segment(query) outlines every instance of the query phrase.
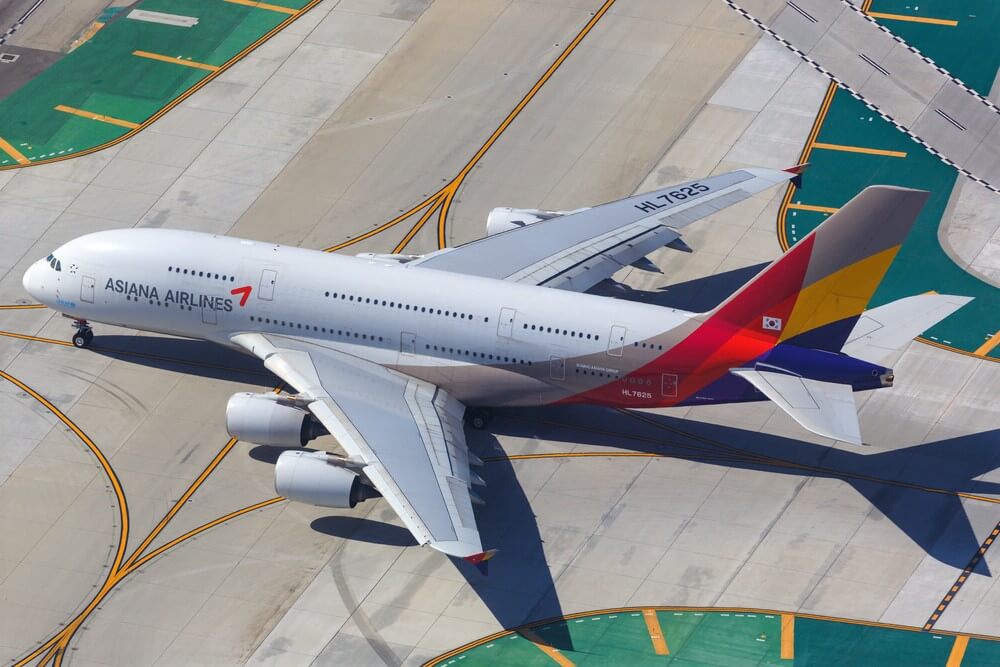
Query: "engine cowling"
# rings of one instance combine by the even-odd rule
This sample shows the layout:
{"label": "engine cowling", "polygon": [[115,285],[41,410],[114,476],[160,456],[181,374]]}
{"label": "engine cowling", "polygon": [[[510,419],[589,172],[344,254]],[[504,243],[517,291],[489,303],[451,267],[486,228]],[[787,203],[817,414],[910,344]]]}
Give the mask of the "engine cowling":
{"label": "engine cowling", "polygon": [[288,404],[281,396],[274,394],[257,394],[248,392],[236,393],[229,399],[226,410],[226,424],[228,433],[237,439],[262,445],[285,446],[303,446],[311,440],[326,432],[308,412]]}
{"label": "engine cowling", "polygon": [[567,213],[562,211],[548,211],[536,209],[519,209],[508,207],[498,207],[491,210],[487,218],[486,230],[488,237],[502,232],[526,226],[540,221],[558,217]]}
{"label": "engine cowling", "polygon": [[390,265],[405,264],[421,257],[421,255],[404,254],[394,253],[381,253],[367,252],[365,253],[358,253],[356,257],[366,259],[371,263],[383,264]]}
{"label": "engine cowling", "polygon": [[348,469],[330,462],[332,457],[324,452],[292,450],[281,453],[277,460],[275,468],[275,489],[278,494],[291,500],[325,507],[342,508],[351,508],[369,498],[378,497],[378,492],[362,480],[360,476]]}

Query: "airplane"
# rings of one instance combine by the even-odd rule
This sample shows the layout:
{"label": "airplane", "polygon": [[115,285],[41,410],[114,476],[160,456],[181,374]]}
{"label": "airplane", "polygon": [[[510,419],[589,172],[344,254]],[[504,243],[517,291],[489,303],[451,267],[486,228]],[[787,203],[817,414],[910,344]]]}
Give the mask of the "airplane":
{"label": "airplane", "polygon": [[[800,182],[804,164],[784,170],[745,168],[574,211],[497,208],[489,213],[486,238],[422,255],[366,254],[353,257],[193,231],[141,228],[97,232],[73,239],[27,269],[22,286],[36,300],[74,319],[74,345],[86,348],[93,340],[91,321],[210,341],[254,355],[295,393],[237,393],[229,399],[224,417],[233,437],[258,444],[290,447],[276,459],[275,488],[282,497],[323,506],[349,508],[369,498],[384,497],[419,543],[484,568],[495,550],[483,550],[473,509],[484,481],[471,469],[483,463],[466,447],[464,424],[484,429],[493,407],[585,403],[637,409],[771,400],[809,431],[856,445],[862,442],[853,392],[891,387],[895,375],[880,361],[971,299],[934,293],[912,296],[866,311],[868,303],[919,214],[929,193],[891,186],[869,186],[713,310],[697,313],[585,293],[626,266],[652,267],[646,255],[662,246],[690,253],[679,232],[684,226],[786,181]],[[345,455],[298,448],[325,433],[335,436]]]}

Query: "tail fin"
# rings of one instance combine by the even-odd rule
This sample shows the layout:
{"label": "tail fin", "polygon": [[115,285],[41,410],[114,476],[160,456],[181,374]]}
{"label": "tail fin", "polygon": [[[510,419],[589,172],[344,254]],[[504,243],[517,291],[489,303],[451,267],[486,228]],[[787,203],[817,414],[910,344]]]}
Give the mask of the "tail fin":
{"label": "tail fin", "polygon": [[871,186],[864,190],[708,315],[708,320],[733,327],[773,345],[783,343],[829,351],[840,351],[908,234],[929,195],[926,191],[889,186]]}

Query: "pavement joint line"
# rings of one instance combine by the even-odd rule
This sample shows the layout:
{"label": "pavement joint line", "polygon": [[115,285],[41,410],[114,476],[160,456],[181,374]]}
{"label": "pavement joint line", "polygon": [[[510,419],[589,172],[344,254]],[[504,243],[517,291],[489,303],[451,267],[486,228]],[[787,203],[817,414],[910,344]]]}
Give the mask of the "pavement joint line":
{"label": "pavement joint line", "polygon": [[780,659],[794,659],[794,644],[795,614],[783,613],[781,616]]}
{"label": "pavement joint line", "polygon": [[169,56],[141,50],[135,50],[132,55],[136,56],[168,63],[215,72],[219,71],[220,66],[212,65],[189,60],[185,60],[180,57]]}
{"label": "pavement joint line", "polygon": [[226,2],[246,6],[255,7],[261,9],[283,13],[292,15],[298,13],[299,10],[293,8],[261,2],[253,0],[223,0]]}
{"label": "pavement joint line", "polygon": [[761,30],[770,36],[801,59],[833,82],[905,135],[919,144],[943,163],[955,169],[960,173],[991,191],[1000,194],[1000,187],[995,186],[954,161],[942,153],[866,98],[845,81],[838,77],[774,30],[762,21],[751,14],[733,0],[723,0],[727,5]]}
{"label": "pavement joint line", "polygon": [[829,207],[796,203],[791,203],[786,206],[786,208],[800,210],[816,212],[829,213],[831,214],[837,212],[840,208],[833,207]]}
{"label": "pavement joint line", "polygon": [[[940,617],[951,603],[979,564],[984,558],[990,547],[1000,534],[1000,522],[998,522],[990,534],[979,547],[961,573],[937,606],[923,626],[924,632],[933,630]],[[953,664],[949,661],[949,665]]]}
{"label": "pavement joint line", "polygon": [[11,144],[2,138],[0,138],[0,150],[2,150],[15,160],[19,165],[27,165],[31,163],[27,158]]}
{"label": "pavement joint line", "polygon": [[643,609],[642,614],[656,655],[669,655],[669,649],[660,625],[657,613],[655,609]]}
{"label": "pavement joint line", "polygon": [[958,20],[932,18],[880,12],[869,12],[866,13],[871,17],[884,19],[937,25],[953,27],[958,25]]}
{"label": "pavement joint line", "polygon": [[902,151],[887,150],[827,143],[823,142],[814,142],[812,147],[827,150],[875,155],[902,158],[907,157],[907,153]]}
{"label": "pavement joint line", "polygon": [[534,645],[541,651],[562,667],[575,667],[575,664],[565,656],[557,649],[551,646],[531,629],[526,627],[516,631],[524,638]]}
{"label": "pavement joint line", "polygon": [[914,54],[941,74],[947,77],[967,93],[973,96],[996,113],[1000,114],[1000,108],[991,100],[969,86],[950,72],[925,55],[917,48],[911,45],[894,33],[887,27],[876,20],[868,11],[872,0],[867,0],[863,7],[858,7],[850,0],[840,0],[853,11],[861,16],[870,23],[876,26],[879,30],[892,37],[892,39]]}
{"label": "pavement joint line", "polygon": [[131,129],[137,129],[141,124],[117,118],[59,104],[54,107],[55,110],[93,120]]}
{"label": "pavement joint line", "polygon": [[1000,345],[1000,331],[997,331],[982,345],[973,352],[974,355],[980,357],[985,357],[999,345]]}

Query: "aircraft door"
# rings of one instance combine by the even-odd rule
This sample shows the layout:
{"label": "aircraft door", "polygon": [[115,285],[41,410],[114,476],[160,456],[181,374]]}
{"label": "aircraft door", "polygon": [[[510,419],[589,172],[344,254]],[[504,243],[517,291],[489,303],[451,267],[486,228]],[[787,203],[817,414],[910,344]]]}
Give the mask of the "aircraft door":
{"label": "aircraft door", "polygon": [[512,338],[514,321],[516,316],[516,310],[512,308],[503,307],[500,312],[498,327],[498,336],[502,338]]}
{"label": "aircraft door", "polygon": [[277,275],[276,271],[268,269],[264,269],[261,274],[258,292],[258,299],[269,301],[273,299]]}
{"label": "aircraft door", "polygon": [[622,356],[624,345],[627,333],[627,328],[620,325],[613,325],[611,328],[608,345],[607,352],[610,356],[614,356],[618,357]]}
{"label": "aircraft door", "polygon": [[215,309],[203,306],[201,310],[202,310],[202,322],[206,324],[213,325],[218,325],[218,315]]}
{"label": "aircraft door", "polygon": [[565,380],[565,359],[560,357],[552,356],[550,358],[550,378],[556,380]]}
{"label": "aircraft door", "polygon": [[80,295],[81,301],[88,303],[94,303],[95,297],[95,278],[83,274],[81,284],[81,293]]}
{"label": "aircraft door", "polygon": [[664,397],[677,397],[678,393],[678,377],[676,374],[666,373],[662,374],[661,390]]}
{"label": "aircraft door", "polygon": [[416,355],[416,338],[415,334],[407,332],[401,332],[400,339],[400,354]]}

